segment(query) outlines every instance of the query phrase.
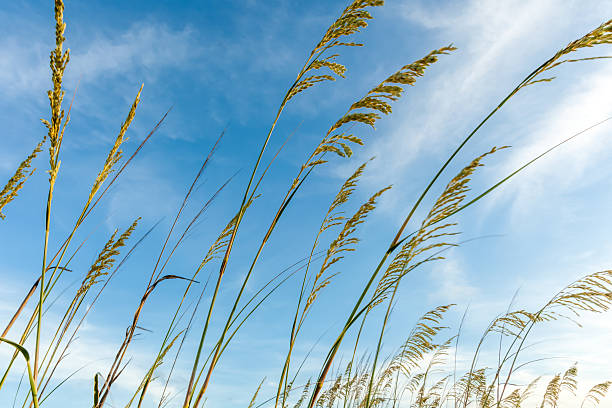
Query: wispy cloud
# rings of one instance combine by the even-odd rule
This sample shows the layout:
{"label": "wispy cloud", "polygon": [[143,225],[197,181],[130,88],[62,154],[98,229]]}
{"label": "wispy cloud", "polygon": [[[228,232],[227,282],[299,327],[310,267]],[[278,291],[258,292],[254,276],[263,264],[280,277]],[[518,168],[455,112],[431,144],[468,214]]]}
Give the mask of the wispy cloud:
{"label": "wispy cloud", "polygon": [[[549,200],[574,191],[605,182],[612,169],[605,164],[612,151],[608,136],[612,128],[612,120],[590,130],[536,162],[518,182],[509,184],[487,204],[488,209],[501,202],[512,202],[512,215],[514,219],[524,218],[533,205],[543,205],[542,199]],[[495,173],[495,177],[499,179],[515,170],[528,161],[566,138],[584,130],[612,116],[612,107],[607,102],[612,91],[612,66],[608,64],[595,72],[565,85],[566,89],[562,98],[538,121],[524,130],[530,133],[519,131],[512,142],[515,146]]]}
{"label": "wispy cloud", "polygon": [[440,304],[449,303],[454,303],[459,301],[468,302],[478,293],[478,288],[469,282],[469,278],[457,257],[447,257],[447,259],[437,263],[432,269],[429,274],[431,279],[434,283],[435,289],[428,293],[430,300]]}
{"label": "wispy cloud", "polygon": [[87,80],[91,80],[102,75],[110,75],[128,72],[136,67],[142,68],[145,73],[156,73],[165,68],[171,67],[175,68],[183,66],[190,60],[199,57],[203,50],[196,40],[196,31],[188,25],[179,30],[174,30],[164,24],[154,23],[137,23],[124,32],[110,38],[106,37],[99,37],[86,47],[86,51],[82,53],[75,52],[72,64],[72,70],[78,75]]}
{"label": "wispy cloud", "polygon": [[[188,26],[175,30],[164,24],[149,22],[135,24],[125,30],[106,35],[99,33],[85,44],[79,44],[78,40],[70,39],[73,47],[67,78],[67,87],[72,88],[79,79],[83,82],[92,82],[100,79],[120,75],[125,75],[136,70],[145,75],[148,82],[156,79],[160,71],[166,68],[179,69],[187,64],[189,60],[199,57],[203,51],[196,38],[196,31]],[[21,36],[9,36],[0,41],[0,49],[4,56],[0,62],[0,85],[3,93],[11,95],[28,94],[49,86],[48,53],[47,46],[40,40],[30,41],[25,48]]]}
{"label": "wispy cloud", "polygon": [[[401,202],[397,196],[413,190],[415,177],[434,172],[436,166],[467,134],[524,76],[568,42],[580,36],[601,23],[601,6],[595,3],[583,8],[577,2],[570,2],[561,7],[555,1],[547,1],[526,3],[517,1],[497,2],[464,1],[442,3],[436,6],[429,3],[403,4],[394,7],[411,23],[419,25],[432,35],[425,41],[435,47],[452,42],[460,49],[450,55],[444,57],[419,80],[414,88],[408,89],[406,96],[395,109],[402,118],[392,118],[382,142],[373,143],[364,155],[386,158],[373,163],[371,181],[376,184],[400,179],[388,205]],[[530,106],[549,122],[556,120],[545,132],[550,135],[544,139],[532,134],[521,134],[518,140],[523,144],[538,140],[532,147],[533,151],[567,132],[559,132],[566,129],[579,129],[584,124],[591,124],[610,113],[603,100],[610,86],[603,71],[593,65],[609,67],[609,62],[580,65],[580,79],[576,81],[576,72],[562,71],[557,84],[567,90],[555,97],[545,93],[550,89],[558,90],[556,83],[526,89],[497,116],[503,120],[495,119],[481,131],[468,147],[468,151],[485,139],[488,147],[517,141],[503,136],[524,132],[525,115],[532,123],[533,114],[525,109],[525,105]],[[537,98],[544,93],[547,102],[543,105]],[[417,174],[412,170],[415,166],[421,167]],[[570,125],[571,118],[582,117]]]}

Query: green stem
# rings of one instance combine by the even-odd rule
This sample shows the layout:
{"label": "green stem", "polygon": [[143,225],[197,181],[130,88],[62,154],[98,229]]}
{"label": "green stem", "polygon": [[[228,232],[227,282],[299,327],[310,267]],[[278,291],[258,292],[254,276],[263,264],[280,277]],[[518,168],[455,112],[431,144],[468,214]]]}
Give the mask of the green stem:
{"label": "green stem", "polygon": [[[36,381],[38,372],[38,364],[40,344],[40,337],[42,318],[42,309],[44,298],[44,288],[46,267],[46,263],[50,226],[50,219],[51,207],[55,177],[52,175],[50,180],[50,184],[46,209],[45,226],[45,233],[43,254],[41,278],[40,280],[39,303],[37,319],[36,339],[35,343],[34,368],[33,373],[35,382]],[[52,172],[58,170],[52,168]]]}
{"label": "green stem", "polygon": [[366,403],[365,408],[370,408],[370,400],[373,386],[376,367],[381,348],[386,326],[392,309],[393,302],[399,286],[399,279],[395,285],[392,295],[387,308],[381,329],[376,350],[373,363],[368,387],[368,391],[366,397]]}
{"label": "green stem", "polygon": [[28,374],[30,385],[30,390],[32,397],[32,401],[35,408],[39,408],[38,395],[37,393],[36,380],[33,374],[30,363],[30,357],[28,351],[24,347],[17,343],[7,339],[0,337],[0,342],[5,342],[12,346],[19,352],[23,355],[26,362]]}

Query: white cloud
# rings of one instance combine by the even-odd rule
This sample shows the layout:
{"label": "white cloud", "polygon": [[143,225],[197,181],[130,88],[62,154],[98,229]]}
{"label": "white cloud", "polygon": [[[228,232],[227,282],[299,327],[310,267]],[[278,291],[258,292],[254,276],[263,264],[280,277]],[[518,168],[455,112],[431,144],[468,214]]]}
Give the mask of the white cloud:
{"label": "white cloud", "polygon": [[[103,76],[124,75],[140,68],[148,80],[154,78],[161,69],[168,68],[179,69],[186,65],[188,61],[199,56],[204,51],[195,38],[196,32],[189,25],[176,31],[164,24],[150,22],[134,24],[126,30],[110,35],[99,34],[85,45],[71,38],[69,42],[72,46],[71,57],[66,73],[66,87],[73,88],[79,79],[84,82],[93,82]],[[0,61],[0,88],[3,94],[12,96],[37,92],[50,86],[47,45],[41,40],[31,36],[26,48],[23,42],[23,36],[9,36],[0,41],[0,47],[3,57]]]}
{"label": "white cloud", "polygon": [[[488,209],[502,201],[512,201],[514,219],[523,219],[535,203],[542,206],[544,197],[548,201],[553,197],[572,192],[578,187],[583,188],[589,185],[601,185],[612,171],[607,165],[607,159],[612,152],[609,141],[609,136],[612,129],[612,121],[608,121],[584,133],[533,164],[520,178],[520,182],[511,183],[503,188],[501,193],[494,196],[487,205]],[[495,178],[500,179],[566,138],[584,130],[612,116],[612,108],[608,102],[612,89],[612,65],[606,64],[603,68],[568,85],[562,99],[533,126],[535,130],[526,135],[518,133],[515,147],[509,152],[504,163],[495,173]]]}
{"label": "white cloud", "polygon": [[31,42],[28,47],[24,47],[22,43],[15,38],[4,38],[0,43],[0,51],[4,57],[0,61],[0,85],[3,94],[13,96],[21,93],[25,91],[30,92],[37,91],[44,86],[48,86],[49,80],[47,56],[47,51],[41,42]]}
{"label": "white cloud", "polygon": [[[377,185],[398,180],[389,203],[406,204],[396,196],[404,197],[415,188],[422,189],[420,178],[429,177],[467,134],[525,75],[564,45],[601,23],[601,5],[595,2],[586,7],[584,3],[568,2],[561,7],[555,1],[523,2],[518,1],[488,2],[471,0],[459,2],[448,2],[436,7],[429,2],[400,4],[395,8],[413,24],[419,24],[426,29],[427,43],[433,38],[438,46],[453,42],[459,49],[448,56],[442,56],[439,62],[427,72],[396,106],[395,113],[382,140],[372,145],[363,156],[385,158],[372,164],[370,181]],[[467,151],[486,140],[486,147],[513,142],[505,136],[524,131],[525,115],[533,115],[529,108],[549,120],[559,118],[559,122],[544,130],[550,138],[544,139],[532,134],[520,134],[519,143],[537,140],[546,146],[546,141],[558,140],[561,129],[580,129],[583,123],[592,124],[611,113],[604,102],[610,84],[604,71],[596,71],[602,65],[609,71],[610,64],[606,61],[582,63],[578,79],[573,68],[560,70],[560,79],[555,82],[524,90],[504,107],[476,136],[467,146]],[[569,90],[556,99],[537,100],[540,94],[561,85]],[[458,156],[457,163],[467,159]],[[575,122],[568,127],[573,117]],[[415,171],[415,166],[423,166]]]}
{"label": "white cloud", "polygon": [[[417,84],[417,88],[408,88],[404,103],[410,105],[409,116],[395,125],[392,136],[388,138],[379,155],[388,159],[385,163],[395,163],[384,170],[387,175],[405,170],[421,152],[441,151],[439,142],[452,144],[446,150],[457,144],[462,135],[453,129],[454,125],[465,125],[473,120],[470,116],[484,114],[492,94],[501,97],[511,86],[499,87],[500,73],[507,77],[524,67],[527,50],[520,50],[514,45],[523,43],[550,9],[550,2],[531,3],[521,7],[516,4],[468,1],[460,4],[450,3],[446,8],[431,12],[430,3],[424,6],[405,5],[401,8],[407,19],[431,30],[436,38],[442,38],[448,43],[453,42],[459,49],[448,56],[443,56],[437,64],[440,70],[429,85]],[[457,116],[470,117],[468,121]],[[433,75],[428,71],[427,76]]]}
{"label": "white cloud", "polygon": [[76,77],[81,76],[86,80],[90,81],[102,75],[110,75],[128,72],[136,67],[142,68],[148,73],[168,67],[176,68],[183,66],[191,59],[200,55],[202,49],[195,40],[195,31],[189,27],[185,27],[180,30],[174,30],[163,24],[149,22],[135,24],[126,31],[111,38],[99,36],[84,49],[88,50],[81,54],[76,49],[72,56],[71,69]]}
{"label": "white cloud", "polygon": [[433,303],[445,304],[444,303],[468,302],[478,293],[478,288],[469,283],[469,279],[462,266],[459,260],[448,256],[447,258],[435,264],[430,273],[430,277],[436,287],[432,292],[427,293]]}

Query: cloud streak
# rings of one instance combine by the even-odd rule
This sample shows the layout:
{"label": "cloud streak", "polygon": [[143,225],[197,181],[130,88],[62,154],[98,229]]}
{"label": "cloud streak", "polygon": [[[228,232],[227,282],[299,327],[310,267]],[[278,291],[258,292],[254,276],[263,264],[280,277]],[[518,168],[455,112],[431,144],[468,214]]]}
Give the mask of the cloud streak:
{"label": "cloud streak", "polygon": [[[180,69],[194,59],[199,57],[204,51],[197,40],[197,32],[190,26],[175,30],[164,24],[150,22],[134,24],[126,30],[110,35],[98,34],[87,43],[81,44],[71,38],[71,45],[74,49],[71,53],[71,59],[67,73],[67,88],[73,88],[79,79],[84,83],[96,81],[103,78],[127,74],[137,70],[146,75],[146,79],[150,81],[157,79],[160,71],[167,68]],[[9,36],[0,41],[0,49],[3,55],[0,65],[0,88],[3,93],[13,96],[36,93],[49,85],[48,52],[46,44],[39,40],[32,41],[24,48],[21,36]]]}

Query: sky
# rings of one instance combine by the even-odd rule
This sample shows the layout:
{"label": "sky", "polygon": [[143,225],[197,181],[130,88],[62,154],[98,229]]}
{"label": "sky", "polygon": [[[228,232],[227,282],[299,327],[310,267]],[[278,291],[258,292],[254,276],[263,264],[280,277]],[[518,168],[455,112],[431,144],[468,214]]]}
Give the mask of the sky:
{"label": "sky", "polygon": [[[169,108],[173,110],[80,231],[74,242],[86,241],[55,293],[59,297],[46,316],[51,327],[109,235],[142,217],[132,242],[157,225],[123,266],[87,319],[65,362],[58,368],[56,383],[78,370],[43,406],[76,407],[90,402],[93,375],[106,372],[145,286],[164,239],[190,183],[220,134],[225,132],[179,223],[179,231],[220,186],[228,181],[170,261],[167,273],[189,277],[227,221],[235,214],[255,160],[281,100],[314,45],[346,4],[337,0],[136,1],[66,2],[66,45],[72,51],[65,77],[66,106],[75,98],[61,153],[62,166],[54,195],[50,247],[53,254],[68,233],[141,84],[144,91],[124,150],[129,156]],[[266,164],[289,136],[288,141],[261,184],[260,196],[246,213],[220,294],[212,331],[218,331],[245,274],[250,258],[298,169],[331,124],[370,89],[402,66],[452,42],[457,50],[440,58],[393,106],[393,113],[377,122],[375,131],[357,125],[354,129],[365,142],[350,159],[334,159],[317,170],[295,197],[266,247],[246,290],[251,296],[274,275],[308,255],[323,215],[343,181],[362,163],[373,157],[354,195],[353,210],[381,187],[393,185],[357,233],[362,242],[333,270],[339,273],[321,294],[296,346],[296,360],[313,350],[302,371],[303,382],[318,372],[322,360],[361,288],[423,188],[455,147],[526,75],[560,49],[612,17],[612,0],[544,1],[533,2],[460,0],[435,2],[397,0],[373,11],[374,20],[354,38],[366,46],[342,50],[339,60],[349,68],[344,79],[314,87],[290,101],[263,156]],[[611,120],[600,124],[542,158],[455,219],[466,243],[444,253],[446,259],[419,268],[404,279],[384,342],[384,354],[397,349],[420,315],[441,304],[457,304],[447,316],[450,336],[467,310],[456,358],[461,369],[470,363],[474,345],[489,322],[509,307],[536,309],[564,286],[585,275],[612,267],[610,203],[612,199]],[[488,157],[469,183],[475,196],[556,143],[612,117],[612,59],[568,64],[555,71],[556,80],[528,87],[511,99],[470,141],[434,187],[408,229],[414,230],[446,183],[472,159],[495,146],[513,146]],[[0,185],[6,180],[46,132],[39,119],[48,117],[49,51],[53,46],[53,11],[49,1],[14,1],[0,9],[0,21],[5,33],[0,40],[0,119],[4,125],[0,155]],[[246,407],[262,378],[261,401],[273,395],[286,348],[299,285],[299,272],[270,297],[237,334],[213,375],[206,407]],[[0,223],[0,323],[6,324],[38,275],[41,266],[47,184],[45,150],[34,163],[37,170],[16,199],[2,211],[8,216]],[[569,322],[547,323],[534,332],[525,360],[545,358],[517,373],[517,383],[542,375],[546,379],[578,362],[580,391],[611,377],[612,316],[608,313],[580,317],[581,328]],[[125,406],[148,365],[186,283],[168,280],[148,300],[138,326],[146,328],[128,349],[130,363],[109,399],[110,406]],[[201,308],[176,370],[170,407],[179,405],[204,316]],[[11,406],[23,368],[20,364],[0,394],[0,406]],[[364,334],[363,353],[374,348],[381,315],[374,313]],[[160,380],[152,385],[150,406],[157,406],[164,383]],[[611,46],[600,46],[575,56],[612,55]],[[13,350],[0,345],[1,369]],[[494,362],[496,351],[494,343],[481,356]],[[210,301],[210,290],[203,293],[203,305]],[[19,323],[8,337],[19,334]],[[321,249],[333,238],[327,235]]]}

